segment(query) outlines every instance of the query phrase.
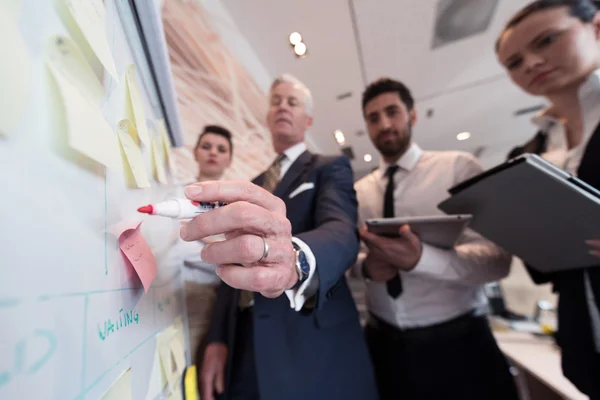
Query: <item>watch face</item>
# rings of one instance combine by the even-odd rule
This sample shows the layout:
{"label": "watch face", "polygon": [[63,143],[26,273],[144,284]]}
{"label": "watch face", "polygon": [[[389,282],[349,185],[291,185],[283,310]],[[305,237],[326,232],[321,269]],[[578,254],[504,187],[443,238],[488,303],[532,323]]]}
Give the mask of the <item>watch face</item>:
{"label": "watch face", "polygon": [[299,278],[298,283],[299,284],[303,283],[308,277],[310,269],[310,267],[303,251],[299,250],[296,250],[296,267]]}
{"label": "watch face", "polygon": [[307,276],[308,276],[310,269],[310,267],[308,261],[304,252],[299,250],[298,255],[298,261],[303,274]]}

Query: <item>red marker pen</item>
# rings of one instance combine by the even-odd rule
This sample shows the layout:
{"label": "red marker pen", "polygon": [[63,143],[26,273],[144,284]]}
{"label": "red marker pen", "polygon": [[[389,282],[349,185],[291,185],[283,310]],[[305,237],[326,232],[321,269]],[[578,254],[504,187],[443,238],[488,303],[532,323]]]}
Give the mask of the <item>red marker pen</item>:
{"label": "red marker pen", "polygon": [[138,208],[138,212],[153,215],[168,217],[176,219],[191,219],[198,215],[211,210],[224,206],[226,204],[221,202],[207,203],[202,203],[186,199],[177,198],[150,205],[143,206]]}

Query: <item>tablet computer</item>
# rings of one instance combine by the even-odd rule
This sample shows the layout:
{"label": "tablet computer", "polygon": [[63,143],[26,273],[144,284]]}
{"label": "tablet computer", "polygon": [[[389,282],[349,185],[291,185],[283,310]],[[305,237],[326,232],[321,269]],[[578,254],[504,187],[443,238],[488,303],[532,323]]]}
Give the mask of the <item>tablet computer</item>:
{"label": "tablet computer", "polygon": [[545,273],[590,267],[599,268],[598,259],[591,255],[585,241],[600,236],[600,192],[576,177],[534,154],[526,154],[501,164],[449,189],[451,196],[437,206],[445,214],[473,214],[469,228],[525,262],[533,268]]}
{"label": "tablet computer", "polygon": [[402,225],[408,224],[413,232],[420,237],[423,242],[442,248],[453,248],[472,217],[470,214],[460,214],[456,215],[445,215],[425,216],[369,219],[365,221],[369,232],[384,236],[399,237],[399,230]]}

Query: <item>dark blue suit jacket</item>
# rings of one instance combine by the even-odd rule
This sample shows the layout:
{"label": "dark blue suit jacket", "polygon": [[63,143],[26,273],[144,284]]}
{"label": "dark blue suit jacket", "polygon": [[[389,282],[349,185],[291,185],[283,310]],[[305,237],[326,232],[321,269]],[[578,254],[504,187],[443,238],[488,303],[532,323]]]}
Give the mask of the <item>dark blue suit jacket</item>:
{"label": "dark blue suit jacket", "polygon": [[[268,299],[256,293],[253,317],[256,367],[261,400],[363,399],[372,400],[378,398],[372,367],[353,300],[344,273],[354,263],[359,247],[357,232],[357,202],[353,186],[353,176],[349,160],[345,157],[329,157],[312,154],[306,151],[294,162],[273,193],[285,201],[287,208],[287,218],[291,221],[293,234],[311,247],[317,261],[316,272],[320,284],[314,309],[305,308],[299,312],[293,310],[285,293],[275,299]],[[229,345],[230,363],[233,348],[239,291],[223,283],[218,289],[215,307],[208,335],[208,342],[222,342]],[[301,183],[314,182],[314,189],[304,191],[290,200],[289,196]],[[258,185],[262,185],[262,175],[253,180]]]}

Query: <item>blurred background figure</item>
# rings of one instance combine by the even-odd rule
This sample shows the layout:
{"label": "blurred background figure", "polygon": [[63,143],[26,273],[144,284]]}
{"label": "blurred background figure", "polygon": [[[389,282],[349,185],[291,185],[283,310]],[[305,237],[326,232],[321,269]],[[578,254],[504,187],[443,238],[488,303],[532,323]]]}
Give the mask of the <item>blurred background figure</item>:
{"label": "blurred background figure", "polygon": [[199,169],[197,177],[198,182],[213,180],[220,180],[227,168],[231,165],[233,152],[232,135],[227,129],[216,125],[207,125],[199,136],[197,143],[194,149],[194,157],[198,164]]}

